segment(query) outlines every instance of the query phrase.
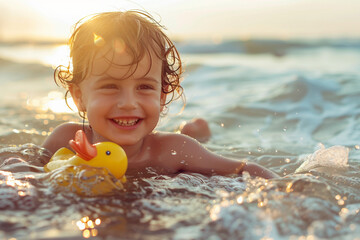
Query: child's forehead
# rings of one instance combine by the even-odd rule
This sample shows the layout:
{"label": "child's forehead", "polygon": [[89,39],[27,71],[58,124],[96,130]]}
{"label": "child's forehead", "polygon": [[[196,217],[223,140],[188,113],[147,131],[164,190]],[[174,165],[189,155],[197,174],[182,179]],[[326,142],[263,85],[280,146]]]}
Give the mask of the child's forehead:
{"label": "child's forehead", "polygon": [[137,61],[133,55],[122,49],[110,48],[104,48],[99,51],[94,57],[92,65],[91,74],[96,75],[101,75],[105,74],[113,78],[126,78],[130,76],[138,77],[149,76],[157,77],[161,76],[162,66],[162,62],[157,56],[154,52],[150,51],[146,52],[142,58]]}

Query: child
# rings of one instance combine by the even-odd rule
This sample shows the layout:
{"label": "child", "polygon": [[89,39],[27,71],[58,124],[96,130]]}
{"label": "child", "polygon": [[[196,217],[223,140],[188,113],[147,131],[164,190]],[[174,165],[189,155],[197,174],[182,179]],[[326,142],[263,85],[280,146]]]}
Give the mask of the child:
{"label": "child", "polygon": [[[174,99],[175,93],[181,96],[182,90],[180,79],[182,68],[179,54],[171,41],[162,31],[162,26],[146,13],[133,11],[125,12],[109,12],[96,15],[83,22],[78,22],[69,41],[72,61],[72,69],[61,66],[55,70],[55,81],[65,87],[71,95],[79,111],[80,116],[88,119],[89,124],[84,125],[73,123],[66,123],[57,127],[45,141],[42,146],[53,153],[61,147],[69,147],[68,141],[74,138],[76,131],[84,129],[88,139],[92,143],[103,141],[112,141],[123,147],[128,157],[128,169],[141,169],[147,167],[153,167],[164,173],[174,173],[180,171],[190,171],[205,174],[239,174],[247,170],[251,175],[266,178],[278,177],[276,174],[254,163],[247,163],[219,156],[208,151],[196,140],[183,134],[156,132],[154,130],[165,107]],[[193,129],[186,133],[192,136]]]}

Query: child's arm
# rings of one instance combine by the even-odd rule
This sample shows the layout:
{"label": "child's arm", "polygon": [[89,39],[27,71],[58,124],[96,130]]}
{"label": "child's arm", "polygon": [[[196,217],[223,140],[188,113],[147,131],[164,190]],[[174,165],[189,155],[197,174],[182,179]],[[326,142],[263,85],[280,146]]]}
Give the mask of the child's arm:
{"label": "child's arm", "polygon": [[245,163],[243,170],[244,171],[248,172],[251,176],[258,176],[267,179],[276,178],[280,176],[270,170],[263,167],[255,163],[247,163],[249,162]]}
{"label": "child's arm", "polygon": [[272,178],[279,177],[277,174],[255,163],[250,163],[221,156],[211,152],[206,149],[196,140],[187,136],[180,134],[162,134],[161,140],[158,143],[160,147],[158,153],[158,165],[177,171],[181,171],[181,170],[201,173],[204,174],[213,174],[213,173],[222,175],[233,174],[240,174],[244,171],[248,172],[252,176],[256,176],[264,178]]}

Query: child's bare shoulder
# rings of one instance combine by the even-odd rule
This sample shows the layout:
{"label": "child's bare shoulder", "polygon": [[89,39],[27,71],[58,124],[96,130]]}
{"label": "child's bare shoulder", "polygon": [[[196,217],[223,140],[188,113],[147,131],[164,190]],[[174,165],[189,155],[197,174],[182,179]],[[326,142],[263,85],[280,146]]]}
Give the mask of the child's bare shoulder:
{"label": "child's bare shoulder", "polygon": [[64,123],[57,126],[54,130],[55,131],[59,129],[61,129],[63,131],[68,131],[82,129],[83,125],[79,123],[71,122],[66,122],[68,123]]}
{"label": "child's bare shoulder", "polygon": [[157,132],[152,134],[152,141],[160,142],[164,143],[173,144],[181,144],[189,142],[198,143],[198,141],[193,138],[186,135],[185,134],[168,132]]}
{"label": "child's bare shoulder", "polygon": [[[170,153],[172,151],[176,151],[183,152],[184,154],[193,152],[204,153],[206,150],[201,144],[200,142],[193,138],[183,134],[166,132],[158,132],[154,134],[153,134],[151,138],[151,143],[148,144],[155,146],[156,149],[157,147],[161,150],[162,154],[166,153]],[[178,155],[179,157],[182,155]]]}
{"label": "child's bare shoulder", "polygon": [[161,169],[166,169],[171,172],[176,172],[182,169],[183,165],[182,161],[183,161],[185,156],[189,156],[195,152],[202,157],[204,153],[204,149],[198,141],[186,135],[177,133],[163,132],[157,132],[149,135],[146,141],[145,145],[148,149],[152,149],[149,153],[148,158],[151,159],[151,166],[161,167]]}
{"label": "child's bare shoulder", "polygon": [[59,148],[64,147],[68,147],[68,144],[69,140],[73,139],[77,131],[83,128],[83,126],[82,125],[77,123],[69,122],[70,123],[65,123],[60,125],[55,128],[42,145],[42,147],[46,148],[47,149],[53,153],[57,151]]}

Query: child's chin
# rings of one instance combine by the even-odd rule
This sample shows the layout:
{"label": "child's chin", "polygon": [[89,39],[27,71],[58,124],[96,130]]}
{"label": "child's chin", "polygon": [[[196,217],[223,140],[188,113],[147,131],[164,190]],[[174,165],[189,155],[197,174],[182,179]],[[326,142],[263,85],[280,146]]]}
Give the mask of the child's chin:
{"label": "child's chin", "polygon": [[133,139],[129,138],[127,139],[117,139],[114,141],[112,142],[114,142],[121,146],[132,146],[137,144],[137,142],[138,144],[140,140],[138,139]]}

